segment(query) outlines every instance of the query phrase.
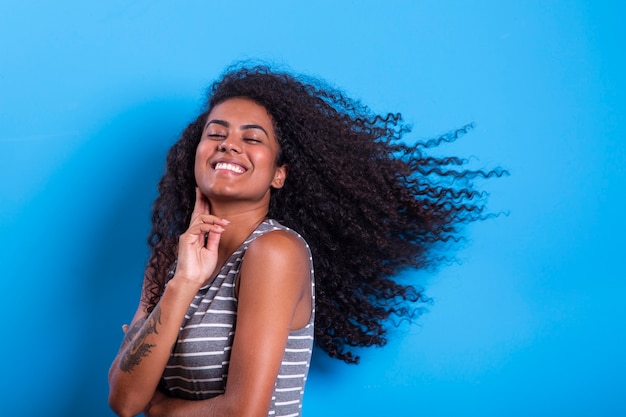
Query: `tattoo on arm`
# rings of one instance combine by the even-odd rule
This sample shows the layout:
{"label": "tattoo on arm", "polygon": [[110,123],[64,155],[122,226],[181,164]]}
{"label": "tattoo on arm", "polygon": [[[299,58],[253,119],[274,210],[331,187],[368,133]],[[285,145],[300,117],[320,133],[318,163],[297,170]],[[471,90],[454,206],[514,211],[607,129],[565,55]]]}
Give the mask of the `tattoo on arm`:
{"label": "tattoo on arm", "polygon": [[161,315],[159,306],[157,305],[148,317],[138,320],[128,331],[123,341],[123,345],[130,343],[125,352],[120,362],[120,369],[125,372],[131,373],[135,366],[139,364],[143,358],[147,356],[155,345],[154,344],[146,343],[145,339],[151,334],[158,334],[157,325],[161,324],[160,315]]}

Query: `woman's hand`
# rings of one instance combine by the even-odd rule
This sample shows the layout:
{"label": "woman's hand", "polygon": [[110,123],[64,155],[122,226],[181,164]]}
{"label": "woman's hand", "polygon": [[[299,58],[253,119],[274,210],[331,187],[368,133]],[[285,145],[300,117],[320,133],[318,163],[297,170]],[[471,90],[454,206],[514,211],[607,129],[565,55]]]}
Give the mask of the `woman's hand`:
{"label": "woman's hand", "polygon": [[166,402],[169,397],[157,389],[154,394],[154,395],[149,403],[143,413],[145,417],[161,417],[165,415],[165,408]]}
{"label": "woman's hand", "polygon": [[189,229],[179,237],[178,260],[176,270],[176,275],[179,279],[195,284],[198,288],[205,284],[217,266],[219,241],[222,233],[229,224],[227,220],[219,218],[210,214],[210,207],[208,201],[198,188],[196,188],[196,199],[190,222]]}
{"label": "woman's hand", "polygon": [[[218,257],[218,250],[221,234],[230,222],[210,214],[209,201],[196,189],[196,199],[188,230],[179,237],[178,262],[176,272],[154,309],[146,317],[146,305],[141,301],[130,326],[123,326],[123,331],[127,334],[109,373],[109,403],[114,412],[121,416],[138,415],[151,403],[158,412],[164,406],[171,407],[170,398],[163,398],[155,395],[161,376],[170,357],[171,351],[190,303],[200,287],[208,280],[217,265]],[[152,410],[150,415],[156,415]]]}

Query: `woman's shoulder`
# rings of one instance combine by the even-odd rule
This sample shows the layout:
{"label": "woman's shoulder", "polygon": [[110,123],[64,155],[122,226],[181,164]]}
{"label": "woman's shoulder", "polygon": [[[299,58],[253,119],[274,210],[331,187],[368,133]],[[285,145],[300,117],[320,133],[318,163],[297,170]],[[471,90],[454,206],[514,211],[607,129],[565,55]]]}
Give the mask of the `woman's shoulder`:
{"label": "woman's shoulder", "polygon": [[266,231],[255,238],[249,245],[247,250],[248,254],[257,252],[268,256],[273,255],[289,256],[304,255],[308,254],[308,246],[302,237],[294,231],[284,226],[279,228],[276,227]]}
{"label": "woman's shoulder", "polygon": [[312,278],[312,261],[310,252],[306,243],[297,233],[287,228],[273,228],[259,235],[249,244],[242,260],[241,273],[253,281],[262,282],[266,286],[283,289],[292,288],[295,294],[300,294]]}
{"label": "woman's shoulder", "polygon": [[294,245],[308,247],[307,243],[299,233],[275,220],[271,219],[267,219],[259,225],[249,240],[249,244],[259,240],[264,244],[275,245],[286,244],[289,242]]}
{"label": "woman's shoulder", "polygon": [[266,262],[271,259],[271,264],[284,267],[299,264],[311,262],[311,256],[309,248],[306,242],[298,233],[274,220],[266,220],[256,230],[253,238],[249,243],[246,250],[245,261],[248,263],[252,262],[256,263],[260,261]]}

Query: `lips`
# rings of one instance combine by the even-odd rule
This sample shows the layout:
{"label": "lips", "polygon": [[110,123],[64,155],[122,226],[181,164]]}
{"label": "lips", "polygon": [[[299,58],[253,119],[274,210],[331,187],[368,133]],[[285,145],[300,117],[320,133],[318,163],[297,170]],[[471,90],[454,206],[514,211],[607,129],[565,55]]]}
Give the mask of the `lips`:
{"label": "lips", "polygon": [[243,174],[246,170],[245,168],[237,164],[225,162],[218,162],[217,164],[216,162],[214,169],[217,170],[223,170],[233,172],[239,174]]}

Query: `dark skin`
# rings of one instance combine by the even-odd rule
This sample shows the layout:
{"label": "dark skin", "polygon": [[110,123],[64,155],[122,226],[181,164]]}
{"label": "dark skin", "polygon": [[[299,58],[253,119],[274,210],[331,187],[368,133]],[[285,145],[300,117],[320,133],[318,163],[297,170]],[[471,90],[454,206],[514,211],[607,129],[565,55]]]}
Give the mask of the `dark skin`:
{"label": "dark skin", "polygon": [[[311,291],[308,253],[303,243],[294,234],[284,231],[269,232],[251,243],[242,264],[238,284],[238,301],[237,330],[232,349],[227,386],[224,394],[204,401],[189,401],[168,397],[158,391],[157,387],[187,309],[198,290],[215,276],[228,257],[266,217],[269,207],[269,189],[281,187],[286,177],[288,167],[275,165],[278,148],[271,119],[264,108],[249,100],[234,98],[217,105],[209,115],[203,136],[196,152],[195,174],[198,186],[195,205],[188,230],[180,236],[177,270],[152,313],[146,317],[146,305],[141,302],[109,374],[111,407],[119,416],[131,416],[144,412],[148,417],[169,416],[266,416],[290,329],[299,329],[309,322],[311,311]],[[212,119],[227,123],[214,123]]]}

